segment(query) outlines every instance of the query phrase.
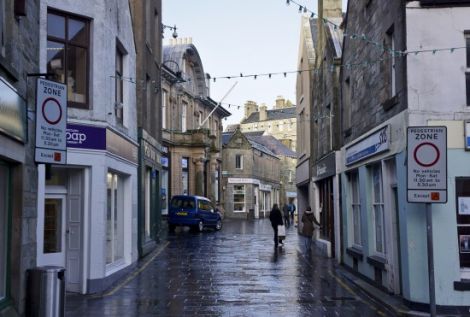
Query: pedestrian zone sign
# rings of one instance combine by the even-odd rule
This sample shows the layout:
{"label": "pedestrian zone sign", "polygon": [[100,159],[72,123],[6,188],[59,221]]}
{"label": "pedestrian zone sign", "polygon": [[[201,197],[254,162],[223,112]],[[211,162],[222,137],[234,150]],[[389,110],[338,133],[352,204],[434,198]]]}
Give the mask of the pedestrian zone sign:
{"label": "pedestrian zone sign", "polygon": [[407,135],[407,200],[411,203],[447,203],[447,128],[440,126],[423,126],[421,127],[409,127]]}
{"label": "pedestrian zone sign", "polygon": [[66,153],[67,149],[66,138],[67,112],[67,92],[66,85],[52,81],[39,78],[37,82],[36,113],[36,140],[35,161],[39,163],[43,163],[66,164]]}

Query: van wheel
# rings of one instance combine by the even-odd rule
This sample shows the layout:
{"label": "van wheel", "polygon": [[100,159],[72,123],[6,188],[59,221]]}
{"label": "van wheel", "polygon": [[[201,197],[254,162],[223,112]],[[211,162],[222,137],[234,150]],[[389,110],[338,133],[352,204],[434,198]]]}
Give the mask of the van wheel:
{"label": "van wheel", "polygon": [[222,226],[222,221],[219,219],[216,224],[215,227],[215,228],[217,231],[221,230]]}
{"label": "van wheel", "polygon": [[202,220],[201,219],[198,223],[197,227],[197,231],[200,232],[202,232],[204,228],[204,225]]}

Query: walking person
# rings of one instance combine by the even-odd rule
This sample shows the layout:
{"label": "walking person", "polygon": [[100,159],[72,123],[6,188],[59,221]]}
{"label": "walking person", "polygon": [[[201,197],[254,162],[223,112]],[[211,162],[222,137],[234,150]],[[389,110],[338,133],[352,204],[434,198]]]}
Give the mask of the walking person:
{"label": "walking person", "polygon": [[282,210],[283,212],[284,220],[286,227],[289,227],[290,226],[289,215],[290,209],[289,211],[289,206],[285,203],[283,206]]}
{"label": "walking person", "polygon": [[272,210],[271,210],[269,218],[274,231],[274,243],[276,248],[277,248],[279,243],[278,234],[278,227],[279,225],[283,225],[283,217],[281,213],[281,210],[279,209],[278,204],[274,204]]}
{"label": "walking person", "polygon": [[310,206],[308,206],[302,216],[301,220],[303,224],[302,233],[305,237],[305,248],[307,253],[309,253],[311,249],[311,245],[313,233],[314,233],[315,225],[321,228],[320,224],[315,217],[315,216],[312,211]]}
{"label": "walking person", "polygon": [[291,223],[295,224],[294,223],[294,216],[296,209],[296,207],[294,203],[291,203],[289,210],[290,210]]}

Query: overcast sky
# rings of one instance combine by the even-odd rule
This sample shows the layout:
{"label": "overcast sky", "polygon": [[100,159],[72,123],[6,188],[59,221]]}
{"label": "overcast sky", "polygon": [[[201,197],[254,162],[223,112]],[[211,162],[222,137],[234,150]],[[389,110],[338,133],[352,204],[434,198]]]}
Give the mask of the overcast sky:
{"label": "overcast sky", "polygon": [[[297,69],[298,50],[300,31],[300,16],[297,5],[287,5],[285,0],[163,0],[163,23],[171,26],[176,25],[179,38],[191,37],[201,57],[205,72],[214,77],[220,77],[243,74],[254,74],[293,71]],[[295,103],[295,74],[288,74],[286,78],[283,74],[269,78],[266,77],[233,79],[217,79],[216,82],[211,81],[211,97],[218,103],[237,81],[236,86],[223,102],[228,104],[222,105],[233,114],[223,124],[239,123],[244,113],[243,105],[248,100],[252,100],[260,104],[265,102],[270,110],[277,96],[281,95]],[[296,0],[296,2],[306,6],[310,10],[317,12],[317,1]],[[167,45],[172,33],[168,29],[165,33],[164,45]],[[345,12],[347,0],[342,0]]]}

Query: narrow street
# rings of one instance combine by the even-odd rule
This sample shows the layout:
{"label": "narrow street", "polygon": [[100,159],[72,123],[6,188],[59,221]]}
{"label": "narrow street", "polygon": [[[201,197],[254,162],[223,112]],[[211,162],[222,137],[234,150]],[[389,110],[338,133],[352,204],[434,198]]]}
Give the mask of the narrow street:
{"label": "narrow street", "polygon": [[168,236],[159,250],[147,256],[127,279],[102,295],[88,296],[68,295],[66,305],[66,316],[163,316],[167,317],[196,316],[330,316],[392,316],[392,314],[377,306],[341,277],[338,270],[342,270],[331,260],[315,252],[308,255],[302,251],[302,238],[297,235],[296,228],[291,226],[288,230],[284,248],[276,250],[273,245],[272,230],[269,221],[264,219],[251,222],[225,219],[223,228],[219,233],[207,228],[202,234],[177,229],[176,233]]}

